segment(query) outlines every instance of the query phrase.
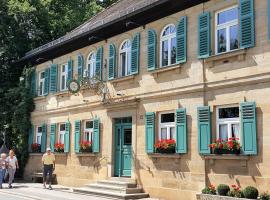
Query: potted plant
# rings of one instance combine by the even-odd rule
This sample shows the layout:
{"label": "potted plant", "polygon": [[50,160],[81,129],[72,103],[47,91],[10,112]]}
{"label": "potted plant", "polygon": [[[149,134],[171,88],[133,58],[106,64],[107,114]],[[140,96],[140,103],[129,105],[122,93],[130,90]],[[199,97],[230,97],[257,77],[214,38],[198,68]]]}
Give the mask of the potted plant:
{"label": "potted plant", "polygon": [[37,143],[33,143],[31,146],[31,149],[33,153],[40,153],[41,151],[41,145]]}
{"label": "potted plant", "polygon": [[211,184],[212,185],[210,185],[206,187],[202,190],[202,194],[205,194],[216,195],[216,191],[215,186]]}
{"label": "potted plant", "polygon": [[216,154],[221,154],[226,153],[224,150],[224,141],[220,139],[217,139],[217,140],[209,145],[210,149],[211,148],[213,153]]}
{"label": "potted plant", "polygon": [[60,143],[56,143],[54,146],[54,151],[59,153],[63,153],[64,151],[64,144]]}
{"label": "potted plant", "polygon": [[239,186],[235,185],[231,185],[232,189],[232,190],[228,192],[228,196],[233,197],[240,198],[244,198],[243,192],[242,191]]}
{"label": "potted plant", "polygon": [[80,144],[80,150],[79,151],[83,153],[91,153],[92,151],[92,142],[88,141],[82,141]]}
{"label": "potted plant", "polygon": [[176,143],[174,139],[162,139],[164,140],[159,140],[155,145],[156,152],[159,153],[164,153],[171,154],[175,153],[175,151]]}

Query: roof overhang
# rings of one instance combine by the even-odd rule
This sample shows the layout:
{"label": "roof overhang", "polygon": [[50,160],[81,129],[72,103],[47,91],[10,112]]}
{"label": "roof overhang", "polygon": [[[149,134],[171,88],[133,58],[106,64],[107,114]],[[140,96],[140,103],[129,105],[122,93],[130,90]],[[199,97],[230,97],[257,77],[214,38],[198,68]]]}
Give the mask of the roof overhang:
{"label": "roof overhang", "polygon": [[[160,0],[155,3],[116,19],[110,22],[97,27],[93,29],[82,33],[76,36],[72,37],[67,40],[48,46],[42,48],[38,51],[32,51],[28,53],[22,58],[14,64],[18,65],[22,65],[29,64],[36,65],[53,59],[79,49],[109,38],[122,33],[136,28],[165,17],[167,16],[210,0]],[[127,22],[134,22],[130,23],[127,27]],[[88,39],[91,38],[91,40]]]}

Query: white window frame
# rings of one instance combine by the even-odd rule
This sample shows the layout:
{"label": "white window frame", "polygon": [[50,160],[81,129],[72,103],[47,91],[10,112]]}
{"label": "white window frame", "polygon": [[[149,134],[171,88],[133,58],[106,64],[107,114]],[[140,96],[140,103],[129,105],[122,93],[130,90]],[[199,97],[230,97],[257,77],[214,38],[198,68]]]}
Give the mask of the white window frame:
{"label": "white window frame", "polygon": [[87,74],[89,78],[93,78],[95,76],[96,66],[96,53],[93,51],[89,53],[87,60]]}
{"label": "white window frame", "polygon": [[[58,129],[58,143],[64,144],[65,142],[65,138],[66,128],[66,124],[64,123],[60,123]],[[65,125],[65,130],[64,131],[60,131],[60,129],[61,125]],[[61,135],[63,139],[63,141],[61,141],[61,140]]]}
{"label": "white window frame", "polygon": [[[174,37],[176,40],[176,25],[174,24],[169,24],[165,26],[162,31],[160,35],[160,68],[167,67],[175,64],[177,63],[173,63],[172,65],[171,54],[171,42]],[[166,40],[168,41],[168,65],[164,65],[163,67],[162,62],[163,64],[162,59],[162,53],[163,55],[162,46],[163,41],[167,41]],[[168,34],[170,35],[163,36],[164,31],[169,27],[171,26],[174,26],[175,28],[175,32],[173,33]]]}
{"label": "white window frame", "polygon": [[[64,91],[67,90],[67,85],[68,71],[68,64],[66,63],[64,64],[62,64],[60,70],[60,91]],[[64,76],[65,78],[65,85],[64,86],[66,87],[62,88],[62,80]],[[62,70],[65,65],[65,72],[62,71]]]}
{"label": "white window frame", "polygon": [[[119,65],[118,76],[121,77],[127,76],[131,74],[131,46],[132,44],[130,39],[127,39],[123,41],[120,46],[119,51]],[[126,54],[125,67],[125,74],[124,76],[122,75],[123,65],[121,57],[121,54]],[[131,45],[128,48],[122,49],[123,45],[127,42]]]}
{"label": "white window frame", "polygon": [[217,106],[216,109],[216,138],[219,139],[219,125],[226,124],[227,126],[228,139],[231,138],[232,138],[231,126],[234,124],[239,124],[239,141],[240,143],[241,132],[240,115],[240,107],[239,110],[239,117],[237,118],[233,118],[219,119],[219,110],[220,108],[224,108],[239,107],[239,105],[236,104],[234,105]]}
{"label": "white window frame", "polygon": [[[84,128],[83,137],[83,141],[85,141],[92,142],[93,136],[93,134],[94,128],[86,128],[86,124],[87,122],[91,122],[92,121],[94,124],[93,120],[88,120],[84,120]],[[89,132],[89,140],[87,140],[87,137],[86,132]]]}
{"label": "white window frame", "polygon": [[[220,10],[218,10],[215,14],[215,53],[217,54],[221,54],[235,51],[239,49],[240,48],[239,45],[241,44],[238,44],[238,48],[233,50],[230,50],[230,27],[233,26],[237,25],[238,27],[238,34],[239,32],[239,12],[238,14],[238,18],[235,20],[225,23],[221,25],[218,25],[218,14],[225,11],[235,8],[239,9],[238,8],[238,5],[233,5],[235,6],[228,7],[224,9]],[[221,29],[226,29],[226,51],[224,52],[218,53],[218,30],[220,30]],[[239,33],[238,35],[238,42],[239,40]]]}
{"label": "white window frame", "polygon": [[167,138],[165,139],[172,139],[176,140],[176,138],[170,138],[170,128],[174,127],[175,133],[174,135],[176,136],[176,128],[175,117],[174,118],[174,122],[162,123],[161,122],[161,116],[162,114],[166,114],[173,113],[175,115],[175,112],[173,111],[166,111],[164,112],[160,112],[158,113],[159,119],[159,128],[158,126],[159,132],[159,136],[158,140],[161,140],[162,139],[161,135],[162,137],[162,131],[161,133],[162,128],[167,128]]}
{"label": "white window frame", "polygon": [[[44,95],[45,85],[45,71],[40,71],[39,73],[39,77],[38,92],[38,96],[43,96]],[[42,73],[44,73],[44,78],[41,78]],[[40,86],[42,83],[42,87]]]}
{"label": "white window frame", "polygon": [[[36,143],[41,145],[42,141],[42,139],[43,127],[41,126],[37,126],[36,129],[36,140],[35,138]],[[39,132],[39,128],[41,128],[42,132]],[[40,137],[40,142],[39,144],[38,137]]]}

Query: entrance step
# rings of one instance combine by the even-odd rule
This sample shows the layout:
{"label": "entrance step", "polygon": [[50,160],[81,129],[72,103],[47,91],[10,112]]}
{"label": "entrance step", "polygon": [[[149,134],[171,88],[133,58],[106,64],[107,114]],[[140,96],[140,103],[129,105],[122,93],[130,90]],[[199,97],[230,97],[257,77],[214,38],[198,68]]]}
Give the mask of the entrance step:
{"label": "entrance step", "polygon": [[125,178],[110,178],[112,179],[99,181],[96,183],[88,184],[83,187],[79,188],[74,188],[73,191],[77,193],[81,193],[85,194],[102,196],[114,198],[119,199],[137,199],[146,198],[150,196],[146,193],[144,193],[142,188],[137,186],[136,181],[136,180]]}

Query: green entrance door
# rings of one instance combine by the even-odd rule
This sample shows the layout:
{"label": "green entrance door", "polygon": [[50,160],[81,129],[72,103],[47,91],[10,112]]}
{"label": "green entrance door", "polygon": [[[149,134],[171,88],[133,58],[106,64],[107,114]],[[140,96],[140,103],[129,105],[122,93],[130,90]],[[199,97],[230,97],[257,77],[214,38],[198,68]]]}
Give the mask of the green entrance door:
{"label": "green entrance door", "polygon": [[123,176],[130,177],[131,175],[131,171],[132,151],[132,126],[131,122],[131,118],[120,118],[122,119],[117,119],[115,125],[115,166],[114,170],[115,176]]}

